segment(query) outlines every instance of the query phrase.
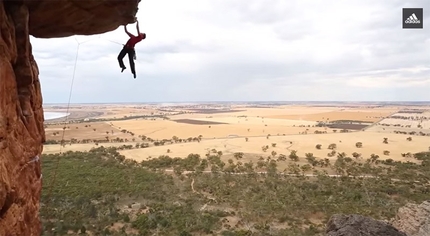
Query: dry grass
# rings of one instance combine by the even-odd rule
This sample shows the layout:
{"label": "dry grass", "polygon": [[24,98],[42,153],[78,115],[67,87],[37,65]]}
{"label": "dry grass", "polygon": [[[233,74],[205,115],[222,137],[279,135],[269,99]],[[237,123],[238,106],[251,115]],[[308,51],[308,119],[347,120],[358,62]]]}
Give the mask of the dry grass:
{"label": "dry grass", "polygon": [[[121,151],[127,157],[140,161],[146,159],[150,156],[155,157],[166,154],[173,157],[184,157],[191,153],[197,153],[203,156],[211,149],[222,151],[224,160],[232,159],[235,152],[245,152],[244,162],[251,160],[256,162],[260,156],[268,157],[273,150],[278,154],[288,155],[291,150],[297,150],[299,157],[303,157],[309,152],[320,158],[327,158],[329,144],[336,143],[338,152],[346,152],[350,157],[353,152],[359,152],[366,158],[373,154],[377,154],[383,159],[406,160],[400,153],[427,151],[430,144],[428,137],[413,136],[413,142],[405,141],[408,136],[391,133],[371,132],[377,128],[372,128],[365,132],[341,133],[334,133],[330,129],[311,127],[323,118],[331,120],[357,120],[370,121],[379,120],[381,116],[386,116],[400,109],[396,107],[384,108],[359,109],[355,108],[348,109],[332,107],[285,106],[278,108],[248,108],[244,111],[227,113],[203,114],[196,113],[170,116],[170,120],[143,120],[145,119],[91,123],[91,127],[85,127],[86,124],[73,124],[69,125],[71,129],[66,131],[66,139],[75,138],[79,139],[88,138],[94,139],[106,137],[106,131],[110,132],[114,129],[114,135],[131,140],[132,135],[120,133],[121,128],[135,133],[135,138],[139,135],[145,135],[154,139],[170,139],[174,136],[185,139],[191,137],[203,136],[203,140],[199,143],[195,142],[169,145]],[[122,109],[118,107],[109,108],[112,113],[130,116],[135,113],[161,113],[153,109],[135,109],[129,106]],[[205,122],[218,122],[226,124],[208,125],[199,125],[179,123],[172,120],[189,119]],[[75,144],[65,147],[62,151],[73,150],[84,151],[96,146],[93,144]],[[60,139],[59,135],[56,137],[51,134],[55,131],[62,131],[62,125],[48,127],[46,131],[47,139]],[[54,153],[59,151],[59,145],[46,145],[44,153]],[[355,147],[355,142],[363,142],[364,146],[360,149]],[[134,143],[110,143],[104,145],[113,145],[117,146]],[[262,151],[262,145],[268,145],[270,149],[266,152]],[[323,144],[323,149],[318,151],[315,147],[316,144]],[[315,130],[328,132],[328,134],[314,134]],[[385,149],[391,152],[389,156],[382,155]],[[389,144],[382,143],[384,137],[389,138]],[[269,139],[265,138],[268,134],[272,135]],[[272,147],[271,143],[276,143],[276,147]],[[167,149],[170,149],[171,153],[167,154]],[[235,109],[245,109],[237,106]],[[307,131],[306,135],[300,134]],[[247,136],[248,142],[244,141]],[[304,158],[300,161],[304,163]],[[298,127],[303,125],[307,127]]]}
{"label": "dry grass", "polygon": [[390,116],[391,112],[384,111],[380,111],[376,112],[369,110],[371,111],[335,111],[319,113],[310,114],[290,115],[280,115],[268,116],[268,118],[284,119],[297,120],[322,121],[348,120],[354,120],[366,122],[375,122],[380,120],[385,117]]}
{"label": "dry grass", "polygon": [[[154,139],[171,139],[174,135],[180,138],[197,137],[201,134],[204,139],[209,138],[223,138],[231,136],[266,136],[269,134],[273,135],[294,134],[298,134],[304,132],[308,129],[308,133],[313,133],[315,130],[324,131],[324,128],[312,128],[311,126],[316,124],[315,122],[301,121],[284,121],[276,119],[246,118],[231,117],[213,118],[197,118],[191,115],[188,115],[189,119],[191,116],[195,120],[226,123],[228,124],[205,125],[196,125],[180,123],[173,121],[157,119],[159,120],[137,120],[115,121],[112,122],[115,127],[119,127],[133,132],[137,135],[145,135]],[[185,119],[186,116],[182,115],[180,116],[174,118],[176,119]],[[306,125],[311,127],[296,127],[300,125]]]}
{"label": "dry grass", "polygon": [[[111,139],[118,138],[116,137],[122,138],[126,138],[130,139],[133,137],[129,134],[125,134],[121,132],[116,128],[112,126],[105,122],[94,122],[90,123],[82,123],[70,124],[66,125],[64,140],[69,140],[73,138],[80,140],[85,139],[105,139],[106,135]],[[64,124],[56,124],[54,125],[47,125],[47,128],[45,128],[46,138],[48,140],[55,140],[59,141],[62,137]],[[57,131],[59,134],[54,135]]]}
{"label": "dry grass", "polygon": [[[272,150],[279,154],[289,155],[290,150],[297,150],[297,154],[301,157],[305,157],[305,153],[313,153],[315,157],[334,159],[337,157],[328,158],[327,154],[332,150],[327,149],[328,145],[332,143],[336,143],[338,152],[344,152],[350,156],[354,152],[361,153],[364,158],[368,158],[372,154],[378,154],[382,160],[390,158],[394,160],[403,161],[408,159],[401,156],[401,153],[427,151],[430,144],[428,137],[413,137],[413,142],[406,141],[407,136],[395,134],[387,134],[367,132],[355,132],[353,133],[312,134],[306,135],[293,135],[273,137],[267,139],[263,137],[249,138],[247,143],[244,138],[216,139],[203,141],[199,143],[194,142],[190,143],[181,143],[170,145],[153,147],[142,149],[125,150],[120,152],[124,155],[137,161],[146,160],[149,156],[156,157],[163,155],[168,155],[174,157],[184,157],[191,153],[196,153],[204,156],[209,150],[214,149],[221,151],[226,155],[232,154],[236,152],[245,152],[245,157],[257,162],[256,156],[262,155],[265,157],[271,155]],[[355,142],[363,142],[363,148],[355,148]],[[391,152],[389,156],[383,156],[383,150],[387,150]],[[268,145],[269,149],[264,153],[262,149],[263,145]],[[319,150],[315,148],[316,144],[321,144],[323,149]],[[382,143],[384,137],[388,138],[389,144]],[[271,143],[276,143],[276,148],[271,147]],[[170,149],[170,153],[167,153],[167,149]]]}

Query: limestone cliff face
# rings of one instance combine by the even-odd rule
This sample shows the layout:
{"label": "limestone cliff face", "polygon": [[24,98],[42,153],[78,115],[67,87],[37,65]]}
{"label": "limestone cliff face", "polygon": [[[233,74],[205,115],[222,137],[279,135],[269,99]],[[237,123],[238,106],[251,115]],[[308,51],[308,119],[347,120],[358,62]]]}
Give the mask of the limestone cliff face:
{"label": "limestone cliff face", "polygon": [[54,0],[0,0],[0,232],[1,236],[23,235],[27,236],[40,235],[41,229],[39,214],[39,205],[42,183],[40,162],[37,158],[41,154],[45,137],[43,124],[44,120],[38,68],[33,56],[29,35],[42,38],[63,37],[79,34],[84,35],[97,34],[113,30],[121,25],[133,22],[137,10],[138,0]]}

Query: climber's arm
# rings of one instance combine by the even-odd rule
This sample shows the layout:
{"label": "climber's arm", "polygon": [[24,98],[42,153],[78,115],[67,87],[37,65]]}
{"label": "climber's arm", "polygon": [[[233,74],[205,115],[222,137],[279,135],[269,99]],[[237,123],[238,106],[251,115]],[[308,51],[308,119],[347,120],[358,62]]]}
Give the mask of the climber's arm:
{"label": "climber's arm", "polygon": [[129,32],[128,31],[126,27],[126,25],[124,25],[124,29],[128,36],[132,37],[133,35]]}
{"label": "climber's arm", "polygon": [[140,32],[139,27],[139,23],[136,19],[136,28],[139,36]]}

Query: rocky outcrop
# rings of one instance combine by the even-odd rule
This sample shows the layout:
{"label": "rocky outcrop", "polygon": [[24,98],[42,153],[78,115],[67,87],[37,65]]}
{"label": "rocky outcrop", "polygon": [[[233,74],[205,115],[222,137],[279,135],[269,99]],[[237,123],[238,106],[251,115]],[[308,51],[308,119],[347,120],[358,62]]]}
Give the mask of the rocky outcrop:
{"label": "rocky outcrop", "polygon": [[28,0],[26,4],[29,12],[29,33],[35,37],[43,38],[64,37],[75,35],[90,35],[103,33],[114,30],[120,25],[134,22],[134,18],[137,11],[140,0],[50,0]]}
{"label": "rocky outcrop", "polygon": [[371,218],[358,215],[348,215],[336,214],[331,217],[327,225],[326,230],[327,236],[408,236],[402,232],[390,225],[384,222],[375,220]]}
{"label": "rocky outcrop", "polygon": [[1,236],[23,235],[27,236],[40,235],[41,229],[39,214],[39,203],[42,183],[40,162],[38,158],[41,154],[45,137],[43,124],[44,120],[40,84],[38,76],[38,68],[33,56],[29,35],[46,38],[70,36],[76,34],[88,35],[101,33],[113,30],[121,25],[133,22],[138,4],[138,0],[54,0],[0,0],[0,232]]}
{"label": "rocky outcrop", "polygon": [[430,201],[426,201],[418,205],[418,204],[407,203],[404,207],[399,209],[396,218],[392,220],[392,224],[397,228],[403,231],[409,236],[430,236]]}

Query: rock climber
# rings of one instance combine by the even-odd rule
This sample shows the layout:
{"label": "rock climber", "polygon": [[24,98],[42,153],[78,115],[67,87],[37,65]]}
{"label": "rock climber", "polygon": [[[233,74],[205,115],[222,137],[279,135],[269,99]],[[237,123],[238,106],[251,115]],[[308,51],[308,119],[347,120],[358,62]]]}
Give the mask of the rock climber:
{"label": "rock climber", "polygon": [[136,27],[138,34],[139,35],[135,36],[129,32],[127,30],[127,25],[124,25],[125,32],[127,33],[130,38],[129,39],[120,52],[118,56],[118,58],[119,64],[122,69],[121,72],[123,72],[126,68],[123,62],[123,59],[127,53],[128,55],[131,71],[134,76],[135,79],[136,77],[135,66],[134,61],[136,58],[136,53],[134,48],[137,43],[146,38],[146,34],[144,33],[140,33],[139,27],[139,23],[136,19]]}

